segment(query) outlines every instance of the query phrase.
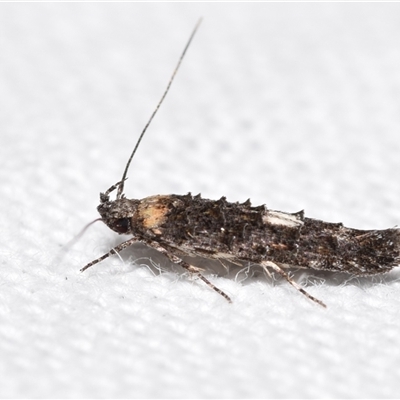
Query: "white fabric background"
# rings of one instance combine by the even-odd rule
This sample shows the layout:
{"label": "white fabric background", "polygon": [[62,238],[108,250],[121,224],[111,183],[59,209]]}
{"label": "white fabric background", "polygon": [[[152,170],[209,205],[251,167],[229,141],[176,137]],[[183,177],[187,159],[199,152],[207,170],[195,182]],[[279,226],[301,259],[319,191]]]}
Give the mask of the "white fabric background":
{"label": "white fabric background", "polygon": [[62,247],[88,222],[97,217],[98,194],[120,179],[126,158],[158,100],[198,16],[205,18],[173,87],[134,160],[125,193],[134,199],[154,194],[201,192],[204,197],[216,199],[225,194],[230,201],[243,201],[250,197],[254,205],[266,203],[270,208],[290,212],[305,209],[306,215],[359,228],[388,228],[400,223],[400,139],[400,4],[376,4],[274,4],[139,4],[119,3],[23,4],[1,3],[0,8],[0,196],[1,200],[0,337],[0,397],[265,397],[352,397],[397,397],[400,392],[400,284],[397,270],[384,277],[346,281],[347,277],[296,276],[312,294],[329,304],[326,310],[310,302],[282,280],[273,284],[261,276],[241,283],[228,277],[207,276],[235,300],[231,305],[200,282],[169,272],[156,276],[137,258],[152,256],[146,249],[129,250],[81,274],[79,268],[124,240],[97,222],[57,265],[54,259]]}

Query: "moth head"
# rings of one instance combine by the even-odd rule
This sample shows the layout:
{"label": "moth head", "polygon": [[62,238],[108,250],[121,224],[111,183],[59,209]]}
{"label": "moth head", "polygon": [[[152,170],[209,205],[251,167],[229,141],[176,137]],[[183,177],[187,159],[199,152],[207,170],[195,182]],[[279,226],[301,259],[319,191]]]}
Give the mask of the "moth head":
{"label": "moth head", "polygon": [[100,204],[97,208],[103,222],[111,229],[120,234],[127,234],[132,233],[132,220],[137,210],[139,200],[129,200],[124,197],[114,200],[110,200],[109,196],[110,190],[105,193],[100,193]]}

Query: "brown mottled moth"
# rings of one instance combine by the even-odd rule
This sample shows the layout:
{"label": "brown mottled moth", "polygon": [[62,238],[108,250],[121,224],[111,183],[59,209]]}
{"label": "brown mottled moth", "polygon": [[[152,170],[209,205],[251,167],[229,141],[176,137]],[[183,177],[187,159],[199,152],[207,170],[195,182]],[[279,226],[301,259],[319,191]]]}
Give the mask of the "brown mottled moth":
{"label": "brown mottled moth", "polygon": [[[341,223],[330,223],[305,217],[303,212],[289,213],[271,210],[264,205],[253,207],[249,201],[242,203],[229,203],[224,196],[217,201],[205,199],[198,195],[156,195],[140,199],[127,199],[123,193],[124,184],[131,161],[147,129],[167,94],[187,50],[199,26],[199,20],[187,43],[160,101],[143,130],[128,161],[120,181],[101,194],[98,208],[102,221],[111,229],[120,234],[131,234],[131,238],[85,266],[82,271],[137,242],[142,242],[164,254],[173,262],[195,274],[210,287],[230,302],[229,296],[215,286],[201,274],[201,270],[182,260],[183,256],[193,256],[236,263],[249,262],[260,265],[266,272],[275,271],[308,298],[325,307],[324,303],[309,294],[288,276],[284,269],[291,268],[304,268],[314,270],[345,272],[356,276],[377,274],[389,271],[398,264],[400,257],[400,234],[398,229],[373,230],[360,230],[347,228]],[[110,193],[117,190],[116,199],[110,201]]]}

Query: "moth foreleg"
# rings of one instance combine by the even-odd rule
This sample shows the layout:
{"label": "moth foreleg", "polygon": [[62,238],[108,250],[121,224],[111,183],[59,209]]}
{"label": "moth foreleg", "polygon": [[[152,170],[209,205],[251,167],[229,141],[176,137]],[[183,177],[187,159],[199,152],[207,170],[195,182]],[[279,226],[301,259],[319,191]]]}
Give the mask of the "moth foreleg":
{"label": "moth foreleg", "polygon": [[232,301],[230,297],[220,289],[213,284],[205,277],[200,273],[200,269],[194,266],[189,264],[181,259],[179,256],[175,255],[171,249],[166,249],[161,245],[157,242],[152,242],[148,244],[153,248],[157,250],[168,257],[170,261],[174,263],[179,265],[188,271],[194,274],[211,288],[223,297],[229,302],[232,303]]}
{"label": "moth foreleg", "polygon": [[309,294],[307,291],[294,281],[290,278],[288,274],[278,265],[270,261],[264,261],[259,264],[264,268],[264,269],[268,275],[270,275],[268,269],[269,268],[273,269],[275,271],[280,274],[283,278],[301,293],[311,300],[326,308],[326,306],[323,302]]}
{"label": "moth foreleg", "polygon": [[138,241],[136,238],[132,238],[128,240],[111,249],[109,252],[98,258],[92,261],[85,266],[81,269],[79,270],[82,272],[94,265],[100,262],[114,254],[116,254],[121,251],[130,246],[134,243]]}

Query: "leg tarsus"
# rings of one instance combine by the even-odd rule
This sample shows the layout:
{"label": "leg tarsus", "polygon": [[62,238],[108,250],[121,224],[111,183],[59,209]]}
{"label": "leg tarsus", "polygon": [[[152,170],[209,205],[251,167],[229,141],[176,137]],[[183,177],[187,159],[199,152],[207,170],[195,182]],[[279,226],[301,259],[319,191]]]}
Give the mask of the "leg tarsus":
{"label": "leg tarsus", "polygon": [[213,284],[199,272],[198,273],[197,268],[183,262],[183,264],[180,264],[182,267],[195,274],[204,282],[211,288],[226,299],[229,303],[233,303],[230,297],[220,289]]}
{"label": "leg tarsus", "polygon": [[322,301],[316,298],[311,295],[303,288],[289,277],[289,275],[278,265],[270,261],[266,261],[261,263],[261,265],[269,275],[268,268],[271,268],[278,273],[289,283],[301,293],[311,300],[325,308],[328,307]]}

